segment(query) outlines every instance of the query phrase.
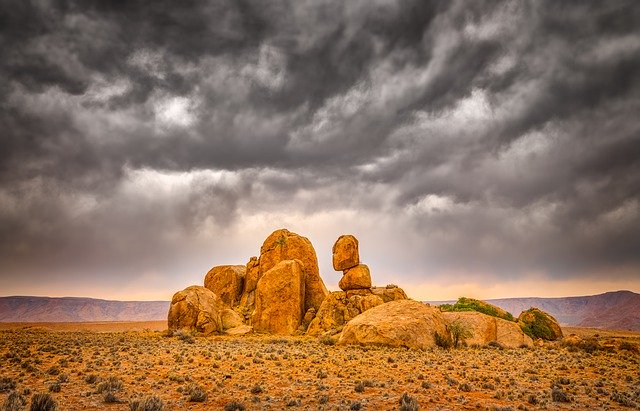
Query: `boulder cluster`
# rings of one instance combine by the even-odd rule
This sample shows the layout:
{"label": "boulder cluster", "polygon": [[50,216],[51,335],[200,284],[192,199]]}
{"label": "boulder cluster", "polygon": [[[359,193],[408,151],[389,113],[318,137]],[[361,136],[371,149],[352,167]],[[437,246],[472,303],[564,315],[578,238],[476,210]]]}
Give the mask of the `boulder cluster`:
{"label": "boulder cluster", "polygon": [[452,335],[452,330],[464,328],[468,333],[465,343],[482,345],[494,341],[506,347],[530,346],[541,331],[551,339],[562,335],[559,327],[553,318],[537,310],[530,310],[522,314],[517,322],[503,319],[497,307],[475,300],[467,299],[462,311],[443,312],[440,308],[409,299],[402,289],[394,285],[383,287],[372,287],[370,269],[360,261],[358,240],[352,235],[341,235],[332,248],[333,269],[343,273],[339,283],[340,291],[328,292],[319,273],[316,253],[309,239],[281,228],[269,235],[262,245],[259,256],[250,258],[246,265],[223,265],[213,267],[204,277],[204,286],[191,286],[173,295],[168,315],[168,326],[171,331],[184,330],[203,334],[222,333],[240,335],[252,332],[286,335],[303,334],[329,339],[336,344],[384,345],[423,349],[433,346]]}

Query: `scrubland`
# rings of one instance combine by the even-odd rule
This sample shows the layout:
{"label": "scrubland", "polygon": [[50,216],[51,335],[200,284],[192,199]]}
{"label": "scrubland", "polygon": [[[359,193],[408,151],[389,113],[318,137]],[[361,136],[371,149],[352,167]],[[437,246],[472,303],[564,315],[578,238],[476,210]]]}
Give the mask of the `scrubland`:
{"label": "scrubland", "polygon": [[42,328],[14,328],[0,331],[0,403],[8,409],[29,409],[35,395],[40,400],[54,400],[60,410],[216,410],[317,410],[469,409],[475,410],[598,409],[640,409],[640,334],[565,329],[565,336],[573,332],[584,338],[578,343],[553,342],[534,348],[503,349],[497,345],[421,351],[383,347],[333,346],[330,341],[301,337],[252,336],[240,337],[195,337],[182,333],[173,336],[157,331],[96,332],[86,331],[54,331]]}

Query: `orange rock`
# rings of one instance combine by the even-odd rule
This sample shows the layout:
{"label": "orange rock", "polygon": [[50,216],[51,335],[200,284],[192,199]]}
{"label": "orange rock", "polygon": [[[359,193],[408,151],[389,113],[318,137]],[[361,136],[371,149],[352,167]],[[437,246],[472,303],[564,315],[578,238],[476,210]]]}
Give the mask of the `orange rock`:
{"label": "orange rock", "polygon": [[304,312],[311,308],[318,310],[328,292],[324,283],[320,277],[316,253],[311,243],[307,238],[291,232],[285,229],[281,229],[273,232],[263,243],[259,260],[259,275],[262,276],[282,261],[291,260],[298,260],[301,262],[305,281]]}
{"label": "orange rock", "polygon": [[358,241],[354,235],[342,235],[337,240],[332,248],[333,260],[333,268],[337,271],[342,271],[357,266],[360,262],[359,258]]}
{"label": "orange rock", "polygon": [[458,323],[472,333],[471,337],[466,338],[465,342],[469,345],[485,345],[490,342],[495,341],[507,348],[517,348],[521,346],[532,346],[533,342],[530,337],[523,333],[517,323],[478,312],[468,311],[462,311],[460,312],[443,312],[442,314],[448,325]]}
{"label": "orange rock", "polygon": [[286,260],[280,262],[262,275],[257,285],[256,294],[255,310],[252,317],[252,324],[255,332],[289,335],[294,334],[298,329],[305,313],[304,308],[305,284],[303,265],[299,260]]}
{"label": "orange rock", "polygon": [[182,329],[190,331],[202,333],[206,335],[222,331],[222,323],[220,312],[225,308],[223,303],[217,295],[207,288],[200,286],[190,286],[181,291],[175,293],[172,299],[168,315],[168,329],[174,331]]}
{"label": "orange rock", "polygon": [[341,345],[352,344],[397,346],[421,349],[435,347],[435,340],[434,336],[436,332],[442,335],[447,333],[446,324],[440,310],[426,304],[412,300],[399,300],[376,306],[355,317],[346,324],[337,343]]}
{"label": "orange rock", "polygon": [[319,310],[310,324],[307,331],[307,335],[314,336],[319,336],[328,331],[340,329],[353,318],[362,313],[376,306],[383,304],[382,298],[376,295],[372,294],[370,290],[363,289],[346,292],[333,292],[324,300]]}
{"label": "orange rock", "polygon": [[339,283],[339,287],[343,290],[367,289],[371,289],[371,278],[369,269],[367,265],[363,264],[357,264],[359,265],[346,269],[344,272],[344,274]]}
{"label": "orange rock", "polygon": [[393,285],[389,285],[385,287],[372,287],[371,289],[372,293],[381,297],[385,303],[391,301],[409,299],[403,289],[397,286]]}
{"label": "orange rock", "polygon": [[259,263],[257,257],[251,257],[249,262],[246,265],[246,272],[244,280],[244,285],[239,306],[239,311],[248,319],[253,311],[255,306],[255,291],[260,275]]}
{"label": "orange rock", "polygon": [[231,307],[235,306],[240,302],[240,298],[242,294],[246,269],[245,265],[223,265],[214,267],[205,275],[204,286],[213,292],[226,304]]}

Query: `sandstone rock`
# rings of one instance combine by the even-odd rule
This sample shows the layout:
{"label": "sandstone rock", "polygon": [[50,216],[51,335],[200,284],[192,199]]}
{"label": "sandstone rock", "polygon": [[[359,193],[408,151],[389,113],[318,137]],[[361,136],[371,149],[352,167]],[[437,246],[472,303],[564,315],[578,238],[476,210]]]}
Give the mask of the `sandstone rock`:
{"label": "sandstone rock", "polygon": [[318,310],[321,304],[328,292],[320,276],[318,266],[316,253],[311,243],[307,238],[291,232],[285,229],[280,229],[272,233],[264,242],[261,248],[261,254],[259,260],[259,275],[263,276],[280,262],[288,260],[299,260],[303,271],[304,285],[305,292],[304,299],[304,312],[311,308]]}
{"label": "sandstone rock", "polygon": [[517,348],[521,346],[532,346],[533,342],[531,338],[524,334],[520,328],[515,322],[502,319],[478,312],[470,311],[465,312],[443,312],[442,314],[448,325],[458,323],[471,332],[473,335],[465,340],[466,344],[471,345],[485,345],[494,340],[504,347],[509,348]]}
{"label": "sandstone rock", "polygon": [[393,285],[389,285],[385,287],[374,287],[371,289],[372,293],[381,297],[385,303],[388,302],[398,300],[402,300],[409,299],[403,289],[397,286]]}
{"label": "sandstone rock", "polygon": [[226,330],[225,333],[226,334],[234,336],[244,335],[252,332],[253,330],[254,329],[250,326],[246,325],[242,325]]}
{"label": "sandstone rock", "polygon": [[342,235],[337,240],[332,248],[333,260],[333,267],[335,271],[342,271],[357,266],[360,262],[359,258],[358,241],[353,235]]}
{"label": "sandstone rock", "polygon": [[226,304],[231,307],[236,306],[239,302],[243,289],[246,267],[242,265],[223,265],[214,267],[205,275],[204,286],[213,292]]}
{"label": "sandstone rock", "polygon": [[305,279],[305,274],[303,270],[303,264],[298,260],[286,260],[280,262],[262,275],[257,285],[256,294],[255,310],[252,319],[253,328],[257,332],[290,335],[296,332],[302,321],[304,313]]}
{"label": "sandstone rock", "polygon": [[325,298],[319,310],[310,324],[307,330],[307,335],[314,336],[322,335],[328,331],[340,329],[353,318],[362,313],[376,306],[383,304],[382,298],[374,294],[369,290],[354,290],[354,293],[348,292],[334,292]]}
{"label": "sandstone rock", "polygon": [[543,340],[552,341],[557,340],[563,337],[561,327],[555,318],[549,314],[537,308],[530,308],[530,309],[522,312],[517,321],[524,332],[532,338],[542,338]]}
{"label": "sandstone rock", "polygon": [[347,269],[346,269],[342,278],[339,283],[339,287],[343,290],[366,289],[371,289],[371,278],[369,269],[367,265],[363,264],[359,264],[355,266]]}
{"label": "sandstone rock", "polygon": [[222,329],[225,330],[231,329],[243,325],[243,318],[237,312],[229,308],[221,310],[220,315],[222,325]]}
{"label": "sandstone rock", "polygon": [[255,305],[255,291],[260,275],[260,271],[258,259],[257,257],[251,257],[249,262],[246,265],[243,291],[240,299],[240,303],[238,308],[246,320],[250,319],[251,313],[253,312]]}
{"label": "sandstone rock", "polygon": [[578,346],[582,343],[583,339],[577,335],[575,334],[570,334],[569,336],[565,336],[562,340],[562,344],[566,346],[573,346],[577,347]]}
{"label": "sandstone rock", "polygon": [[219,299],[217,295],[207,288],[199,286],[191,286],[174,294],[171,303],[168,315],[168,329],[172,331],[183,329],[202,333],[206,335],[213,333],[222,331],[222,321],[220,315],[220,311],[224,309],[224,303]]}
{"label": "sandstone rock", "polygon": [[398,346],[410,348],[424,349],[435,346],[434,333],[438,333],[443,335],[447,333],[446,324],[440,310],[426,304],[411,300],[400,300],[383,304],[370,309],[352,319],[346,324],[338,341],[339,345],[352,344]]}

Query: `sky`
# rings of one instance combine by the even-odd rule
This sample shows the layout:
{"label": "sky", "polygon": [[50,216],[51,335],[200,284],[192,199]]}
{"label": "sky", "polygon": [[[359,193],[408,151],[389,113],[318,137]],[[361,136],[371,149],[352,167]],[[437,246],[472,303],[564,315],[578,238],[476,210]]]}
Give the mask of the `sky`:
{"label": "sky", "polygon": [[0,8],[0,295],[84,296],[111,299],[165,300],[184,287],[201,283],[212,265],[245,264],[271,232],[282,227],[310,238],[317,251],[321,274],[328,288],[334,291],[342,274],[331,269],[331,247],[340,234],[351,233],[359,238],[361,260],[370,267],[374,285],[398,284],[415,299],[440,300],[466,296],[480,298],[585,295],[623,289],[640,291],[640,5],[636,0],[595,2],[517,1],[513,2],[393,0],[190,1],[4,0]]}

